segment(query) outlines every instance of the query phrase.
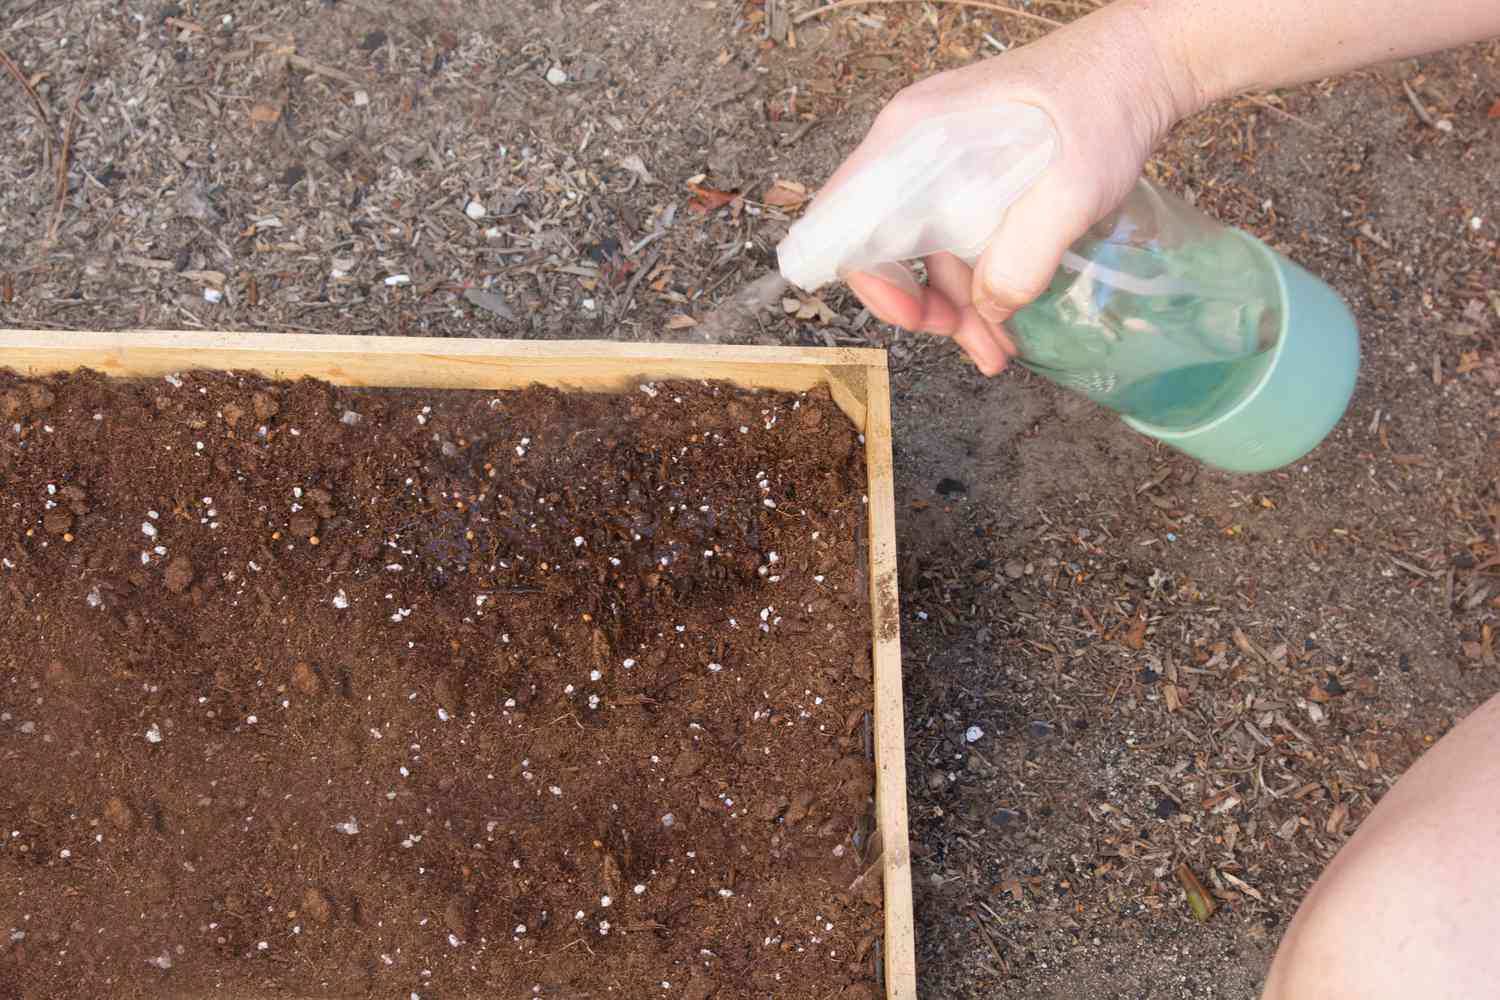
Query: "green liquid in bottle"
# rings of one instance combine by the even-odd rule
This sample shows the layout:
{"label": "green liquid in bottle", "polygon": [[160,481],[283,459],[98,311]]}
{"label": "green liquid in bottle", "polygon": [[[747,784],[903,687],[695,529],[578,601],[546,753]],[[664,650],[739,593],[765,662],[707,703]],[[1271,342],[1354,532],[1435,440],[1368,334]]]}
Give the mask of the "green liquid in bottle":
{"label": "green liquid in bottle", "polygon": [[[1227,230],[1215,239],[1196,242],[1167,253],[1104,241],[1083,240],[1072,249],[1100,271],[1059,270],[1047,292],[1012,318],[1008,327],[1027,368],[1116,411],[1159,427],[1179,429],[1201,425],[1232,409],[1262,379],[1270,360],[1280,322],[1274,277],[1246,264],[1248,243],[1242,234]],[[1105,271],[1125,276],[1114,285]]]}

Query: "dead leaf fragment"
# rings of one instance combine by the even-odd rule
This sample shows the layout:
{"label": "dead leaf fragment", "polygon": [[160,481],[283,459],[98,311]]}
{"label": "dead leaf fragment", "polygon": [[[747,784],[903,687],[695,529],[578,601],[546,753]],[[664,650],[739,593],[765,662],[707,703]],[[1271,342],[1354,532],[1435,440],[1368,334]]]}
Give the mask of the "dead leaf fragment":
{"label": "dead leaf fragment", "polygon": [[807,199],[808,195],[805,187],[799,183],[783,179],[777,179],[765,192],[762,197],[762,202],[769,206],[781,208],[794,208],[804,203]]}
{"label": "dead leaf fragment", "polygon": [[693,317],[683,314],[678,314],[673,316],[668,320],[667,325],[668,329],[676,330],[687,329],[697,326],[697,322]]}
{"label": "dead leaf fragment", "polygon": [[1130,628],[1123,639],[1131,649],[1139,650],[1144,647],[1148,621],[1148,613],[1146,608],[1143,604],[1138,610]]}
{"label": "dead leaf fragment", "polygon": [[708,214],[731,203],[739,197],[739,193],[734,191],[722,191],[704,186],[697,183],[689,183],[688,187],[696,195],[689,204],[689,209],[698,214]]}
{"label": "dead leaf fragment", "polygon": [[1204,922],[1211,918],[1216,911],[1217,903],[1192,870],[1184,863],[1176,868],[1176,877],[1186,893],[1188,903],[1197,919]]}
{"label": "dead leaf fragment", "polygon": [[252,121],[265,124],[272,124],[279,120],[281,113],[281,108],[262,103],[256,103],[250,108],[249,115]]}

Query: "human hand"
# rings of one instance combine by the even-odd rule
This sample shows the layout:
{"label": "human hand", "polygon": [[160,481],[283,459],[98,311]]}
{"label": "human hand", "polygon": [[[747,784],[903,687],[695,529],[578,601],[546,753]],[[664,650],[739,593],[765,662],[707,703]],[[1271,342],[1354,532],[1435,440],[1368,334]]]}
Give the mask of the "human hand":
{"label": "human hand", "polygon": [[953,337],[987,376],[999,372],[1016,352],[1002,325],[1015,311],[1045,291],[1067,248],[1125,198],[1153,147],[1175,121],[1202,103],[1187,66],[1175,64],[1136,5],[1129,0],[1103,9],[1022,48],[955,71],[940,74],[906,88],[882,111],[866,138],[823,187],[827,193],[866,164],[885,155],[907,130],[928,117],[1013,102],[1035,105],[1051,116],[1060,144],[1048,169],[1011,207],[974,268],[948,252],[926,257],[928,284],[924,289],[904,266],[896,264],[846,276],[852,290],[878,318],[906,329]]}

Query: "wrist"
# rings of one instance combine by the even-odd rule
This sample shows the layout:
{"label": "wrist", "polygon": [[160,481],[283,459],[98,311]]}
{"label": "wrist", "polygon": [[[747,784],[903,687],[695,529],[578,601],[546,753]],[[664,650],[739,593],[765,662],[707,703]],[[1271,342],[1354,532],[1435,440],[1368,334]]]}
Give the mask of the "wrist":
{"label": "wrist", "polygon": [[1129,35],[1140,38],[1138,58],[1154,99],[1166,111],[1166,128],[1202,110],[1215,101],[1232,93],[1233,89],[1215,68],[1223,62],[1206,59],[1201,35],[1193,31],[1192,21],[1169,0],[1118,0],[1098,13],[1117,16],[1128,27]]}

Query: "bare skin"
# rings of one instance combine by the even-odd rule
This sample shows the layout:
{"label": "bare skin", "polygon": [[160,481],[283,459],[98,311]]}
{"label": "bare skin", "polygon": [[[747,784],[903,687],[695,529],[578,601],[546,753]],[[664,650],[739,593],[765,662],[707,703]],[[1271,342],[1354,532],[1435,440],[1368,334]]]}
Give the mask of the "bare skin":
{"label": "bare skin", "polygon": [[1067,247],[1116,206],[1135,180],[1152,149],[1174,122],[1218,99],[1251,89],[1288,85],[1379,62],[1500,35],[1500,2],[1493,0],[1126,0],[1117,1],[1027,46],[908,86],[884,109],[864,141],[829,180],[828,191],[868,161],[879,158],[912,123],[939,112],[975,109],[1006,101],[1030,102],[1048,112],[1060,135],[1060,151],[1048,171],[1010,210],[974,269],[946,254],[927,259],[930,282],[924,289],[904,271],[850,275],[849,284],[876,316],[907,329],[954,337],[986,375],[1000,371],[1014,351],[1002,323],[1045,288]]}
{"label": "bare skin", "polygon": [[1500,702],[1499,695],[1471,714],[1404,774],[1330,864],[1302,906],[1284,938],[1267,982],[1263,1000],[1378,1000],[1424,996],[1454,1000],[1475,1000],[1500,996],[1500,916],[1493,903],[1500,895]]}

